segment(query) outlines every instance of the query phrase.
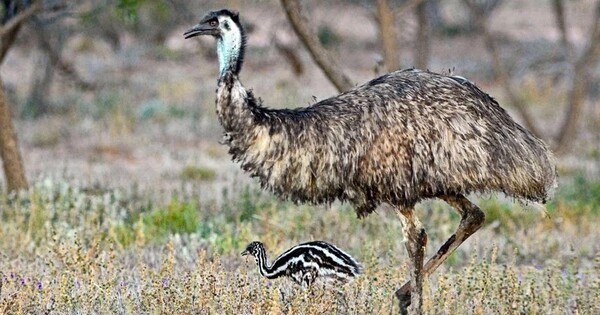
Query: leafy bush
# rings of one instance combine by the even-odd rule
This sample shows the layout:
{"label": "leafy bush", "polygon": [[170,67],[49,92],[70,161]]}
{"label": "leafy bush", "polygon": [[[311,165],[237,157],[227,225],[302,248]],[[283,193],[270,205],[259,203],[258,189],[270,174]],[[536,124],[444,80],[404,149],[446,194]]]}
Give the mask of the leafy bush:
{"label": "leafy bush", "polygon": [[198,229],[200,224],[199,219],[199,206],[194,202],[181,202],[175,199],[167,205],[166,209],[157,209],[143,217],[144,233],[148,238],[155,239],[164,239],[168,236],[174,234],[186,234],[195,233]]}

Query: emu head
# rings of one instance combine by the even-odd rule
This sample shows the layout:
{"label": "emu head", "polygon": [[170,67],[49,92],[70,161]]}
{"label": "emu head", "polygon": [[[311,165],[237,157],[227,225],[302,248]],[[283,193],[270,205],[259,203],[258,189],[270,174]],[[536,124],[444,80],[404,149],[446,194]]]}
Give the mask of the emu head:
{"label": "emu head", "polygon": [[199,23],[184,33],[185,39],[201,35],[208,35],[220,38],[226,37],[234,28],[238,29],[240,28],[239,15],[238,13],[225,9],[209,12],[206,16],[201,19]]}
{"label": "emu head", "polygon": [[252,244],[251,242],[241,254],[242,256],[251,255],[255,257],[258,261],[259,252],[264,251],[264,244],[260,242],[256,241],[252,242]]}
{"label": "emu head", "polygon": [[241,69],[243,59],[245,44],[245,32],[239,20],[239,13],[224,9],[216,11],[212,11],[202,18],[199,23],[184,33],[184,37],[187,39],[198,36],[204,35],[208,35],[217,39],[217,52],[219,57],[220,69],[220,74],[223,75],[225,71],[230,70],[237,74]]}

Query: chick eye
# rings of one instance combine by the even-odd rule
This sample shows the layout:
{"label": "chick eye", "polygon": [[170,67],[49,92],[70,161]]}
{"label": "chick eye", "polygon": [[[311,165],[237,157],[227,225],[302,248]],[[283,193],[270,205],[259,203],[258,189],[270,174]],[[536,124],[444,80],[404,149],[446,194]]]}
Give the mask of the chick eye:
{"label": "chick eye", "polygon": [[216,20],[213,20],[209,21],[209,26],[213,27],[216,26],[217,26],[217,22]]}

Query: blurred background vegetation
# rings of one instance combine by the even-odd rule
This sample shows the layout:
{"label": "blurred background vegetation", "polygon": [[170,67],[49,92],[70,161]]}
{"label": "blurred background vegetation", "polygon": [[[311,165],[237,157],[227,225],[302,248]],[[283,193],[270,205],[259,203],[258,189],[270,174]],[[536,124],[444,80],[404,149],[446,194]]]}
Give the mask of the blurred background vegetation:
{"label": "blurred background vegetation", "polygon": [[[264,192],[230,160],[225,148],[218,144],[222,133],[213,109],[218,66],[212,39],[184,40],[182,34],[209,10],[225,7],[239,11],[248,32],[248,49],[241,80],[272,108],[304,106],[395,69],[415,67],[464,76],[494,96],[513,117],[540,136],[557,152],[560,186],[548,206],[524,205],[499,197],[473,196],[487,213],[486,226],[450,258],[442,273],[431,279],[428,310],[463,310],[467,313],[571,313],[574,309],[591,314],[600,309],[600,232],[595,228],[600,222],[600,33],[598,0],[472,0],[272,1],[97,0],[64,1],[5,0],[0,5],[0,150],[5,176],[0,179],[0,271],[0,311],[83,310],[90,312],[149,312],[154,306],[164,311],[188,309],[187,297],[202,289],[233,303],[235,296],[245,295],[243,310],[296,310],[319,299],[351,313],[387,311],[392,304],[388,295],[408,276],[399,221],[385,208],[361,221],[347,205],[313,206],[290,204]],[[321,238],[345,248],[368,266],[366,278],[350,289],[362,293],[354,306],[327,295],[287,300],[260,279],[252,266],[236,257],[249,241],[263,240],[271,256],[298,242]],[[426,202],[417,209],[429,231],[428,254],[454,231],[459,218],[442,203]],[[314,44],[304,42],[296,35],[293,12],[317,40]],[[310,50],[323,50],[330,60],[329,69],[316,66]],[[206,270],[216,270],[224,291],[213,292]],[[203,305],[220,314],[229,312],[207,295]],[[534,292],[541,294],[533,305],[524,298]],[[192,287],[186,274],[202,280]],[[108,297],[106,304],[92,297],[100,295]],[[438,306],[439,300],[458,301]],[[245,287],[260,293],[240,292]],[[490,294],[504,299],[483,299]],[[163,284],[171,278],[173,286]]]}
{"label": "blurred background vegetation", "polygon": [[[600,154],[600,115],[597,104],[600,87],[598,60],[600,56],[597,1],[587,0],[568,2],[557,0],[540,1],[460,0],[442,2],[434,0],[390,0],[319,3],[311,1],[200,1],[158,0],[47,1],[11,0],[0,6],[3,26],[0,32],[2,95],[2,141],[5,176],[0,184],[9,189],[27,187],[27,179],[51,176],[85,179],[111,187],[125,187],[133,183],[174,189],[183,182],[192,184],[231,180],[229,170],[234,170],[223,149],[216,144],[220,134],[213,108],[216,57],[211,39],[185,41],[180,34],[206,11],[227,6],[240,11],[249,34],[249,51],[242,79],[273,107],[303,106],[366,81],[381,73],[414,66],[440,72],[451,72],[468,78],[490,92],[519,121],[550,144],[560,157],[561,178],[567,181],[575,175],[597,182]],[[309,53],[315,47],[298,39],[289,7],[299,12],[299,23],[305,23],[332,64],[327,68],[318,67]]]}

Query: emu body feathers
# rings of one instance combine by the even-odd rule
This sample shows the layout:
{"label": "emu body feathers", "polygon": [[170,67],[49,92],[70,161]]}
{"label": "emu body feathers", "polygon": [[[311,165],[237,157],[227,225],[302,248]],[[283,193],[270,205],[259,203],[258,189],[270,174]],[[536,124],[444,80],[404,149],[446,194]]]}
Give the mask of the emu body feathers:
{"label": "emu body feathers", "polygon": [[240,162],[243,169],[259,179],[262,186],[285,198],[300,202],[323,203],[337,199],[353,203],[359,216],[367,215],[383,202],[399,206],[411,207],[422,199],[449,194],[467,194],[471,192],[501,191],[512,197],[544,202],[555,185],[554,158],[541,140],[516,123],[495,100],[468,81],[430,72],[410,69],[387,74],[349,91],[304,108],[275,110],[263,107],[242,85],[235,74],[229,73],[220,78],[216,103],[218,116],[226,132],[226,141],[234,160]]}

